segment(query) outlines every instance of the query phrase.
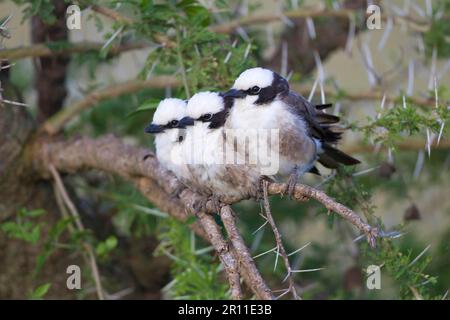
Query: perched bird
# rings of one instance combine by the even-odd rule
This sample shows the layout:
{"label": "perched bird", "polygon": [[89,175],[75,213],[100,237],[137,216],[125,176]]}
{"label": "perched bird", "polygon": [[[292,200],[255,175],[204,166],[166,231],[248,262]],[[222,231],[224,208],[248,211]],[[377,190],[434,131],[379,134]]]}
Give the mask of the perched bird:
{"label": "perched bird", "polygon": [[192,180],[187,183],[198,193],[219,200],[225,198],[246,198],[253,196],[251,188],[254,184],[248,178],[256,173],[250,174],[251,167],[235,164],[235,158],[241,155],[235,155],[234,140],[228,138],[224,126],[233,103],[234,98],[225,98],[222,94],[215,92],[201,92],[196,94],[189,100],[186,111],[187,117],[181,120],[182,125],[188,125],[194,123],[194,125],[187,129],[186,139],[183,145],[183,155],[188,161]]}
{"label": "perched bird", "polygon": [[182,146],[185,136],[185,127],[191,123],[185,120],[182,125],[181,121],[186,115],[186,101],[174,98],[167,98],[160,102],[154,114],[152,123],[145,128],[146,133],[155,134],[155,141],[156,155],[159,162],[167,169],[171,171],[183,182],[190,179],[190,174],[182,156]]}
{"label": "perched bird", "polygon": [[326,113],[320,110],[330,105],[324,105],[315,107],[302,96],[290,90],[287,80],[271,70],[260,68],[253,68],[242,72],[235,81],[231,90],[224,94],[225,97],[235,99],[228,118],[229,128],[240,128],[279,129],[279,165],[278,176],[289,176],[288,193],[291,195],[300,176],[307,172],[319,173],[314,164],[316,160],[328,168],[337,168],[340,164],[347,165],[354,165],[361,162],[333,147],[340,139],[342,133],[335,124],[339,122],[340,118]]}

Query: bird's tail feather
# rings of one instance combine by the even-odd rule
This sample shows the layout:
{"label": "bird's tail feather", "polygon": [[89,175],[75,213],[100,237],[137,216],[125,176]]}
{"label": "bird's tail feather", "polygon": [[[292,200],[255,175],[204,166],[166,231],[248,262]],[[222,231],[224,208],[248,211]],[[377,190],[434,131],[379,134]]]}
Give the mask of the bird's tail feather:
{"label": "bird's tail feather", "polygon": [[327,168],[336,169],[340,164],[345,165],[355,165],[360,163],[360,161],[331,146],[329,144],[323,143],[322,147],[323,153],[319,155],[318,161]]}

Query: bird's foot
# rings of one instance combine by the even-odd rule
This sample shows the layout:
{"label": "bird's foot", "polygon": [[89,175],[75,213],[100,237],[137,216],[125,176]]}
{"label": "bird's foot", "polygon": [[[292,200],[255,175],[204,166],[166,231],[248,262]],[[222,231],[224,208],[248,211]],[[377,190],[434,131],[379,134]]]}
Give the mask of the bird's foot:
{"label": "bird's foot", "polygon": [[206,206],[208,199],[204,197],[202,197],[200,198],[195,200],[192,204],[192,208],[194,212],[205,212]]}
{"label": "bird's foot", "polygon": [[144,155],[142,159],[144,161],[148,159],[149,158],[153,158],[154,156],[155,155],[151,153],[147,153],[149,154]]}
{"label": "bird's foot", "polygon": [[286,189],[284,193],[288,195],[290,199],[292,199],[294,198],[295,190],[297,184],[298,178],[298,174],[296,173],[292,173],[289,177],[287,184]]}
{"label": "bird's foot", "polygon": [[[220,197],[215,195],[214,195],[207,197],[203,197],[194,201],[192,205],[192,209],[196,212],[211,212],[211,210],[208,210],[208,208],[217,213],[219,213],[221,209],[222,205]],[[208,206],[208,203],[212,203],[210,204]]]}
{"label": "bird's foot", "polygon": [[181,184],[180,185],[176,187],[174,191],[172,192],[171,197],[172,199],[176,198],[180,198],[181,193],[187,188],[187,187]]}

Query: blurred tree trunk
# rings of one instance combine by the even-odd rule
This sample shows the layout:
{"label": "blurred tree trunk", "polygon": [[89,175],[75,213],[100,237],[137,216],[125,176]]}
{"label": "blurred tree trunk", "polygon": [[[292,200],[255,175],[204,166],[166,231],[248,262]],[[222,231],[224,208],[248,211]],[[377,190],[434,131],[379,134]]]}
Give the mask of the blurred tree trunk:
{"label": "blurred tree trunk", "polygon": [[[60,55],[56,56],[44,57],[35,59],[35,80],[38,97],[38,104],[39,108],[38,115],[38,122],[41,122],[48,118],[61,109],[67,93],[65,83],[68,64],[70,60],[69,56]],[[65,15],[68,4],[63,0],[53,0],[54,8],[54,14],[57,20],[52,24],[48,24],[39,17],[35,15],[32,19],[32,42],[37,44],[44,43],[51,41],[56,42],[64,42],[68,41],[68,32]]]}
{"label": "blurred tree trunk", "polygon": [[[23,148],[30,138],[34,129],[34,122],[24,107],[0,105],[0,147],[0,223],[8,221],[14,221],[16,212],[22,208],[34,209],[41,208],[47,211],[47,214],[39,218],[39,222],[45,222],[50,226],[58,219],[59,215],[50,183],[42,181],[33,180],[29,170],[25,165]],[[0,231],[0,298],[6,299],[15,298],[24,298],[34,288],[47,282],[52,283],[51,297],[65,298],[74,297],[73,293],[65,288],[66,276],[65,272],[68,263],[77,263],[73,258],[69,258],[68,252],[60,252],[51,257],[38,277],[39,281],[33,278],[32,274],[36,265],[36,259],[42,251],[42,244],[34,246],[22,241],[8,238],[4,233]],[[41,230],[44,235],[47,230]]]}
{"label": "blurred tree trunk", "polygon": [[[286,27],[282,35],[278,46],[275,52],[265,63],[267,67],[276,70],[280,70],[283,58],[283,46],[287,44],[287,72],[294,71],[306,75],[313,71],[316,67],[314,52],[317,52],[323,61],[334,51],[344,48],[346,44],[349,32],[350,24],[348,18],[333,17],[329,17],[325,19],[318,18],[314,19],[314,26],[316,35],[316,39],[311,39],[307,29],[306,19],[303,18],[291,19],[294,24],[292,27]],[[362,14],[365,12],[367,5],[367,0],[347,0],[342,4],[342,8],[355,10],[355,15]],[[364,19],[361,21],[355,21],[355,34],[359,32],[365,25]]]}

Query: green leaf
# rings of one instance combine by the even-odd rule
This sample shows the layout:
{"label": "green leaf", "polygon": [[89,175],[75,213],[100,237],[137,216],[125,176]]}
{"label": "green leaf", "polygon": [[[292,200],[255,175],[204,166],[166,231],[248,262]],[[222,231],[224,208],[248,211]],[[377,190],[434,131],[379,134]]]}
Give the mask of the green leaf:
{"label": "green leaf", "polygon": [[114,236],[109,236],[106,240],[99,243],[96,247],[96,252],[98,256],[103,257],[104,257],[109,253],[117,246],[118,242],[117,238]]}
{"label": "green leaf", "polygon": [[159,100],[151,100],[146,102],[140,106],[134,111],[128,114],[127,117],[131,117],[134,116],[139,113],[147,111],[151,111],[156,110],[157,106],[158,106]]}
{"label": "green leaf", "polygon": [[25,210],[21,211],[23,212],[23,216],[30,217],[37,217],[42,215],[46,213],[46,211],[42,209],[37,209],[35,210],[31,210],[29,211]]}
{"label": "green leaf", "polygon": [[42,299],[44,296],[48,291],[51,285],[51,283],[46,283],[36,288],[33,292],[29,294],[28,298],[31,299]]}

